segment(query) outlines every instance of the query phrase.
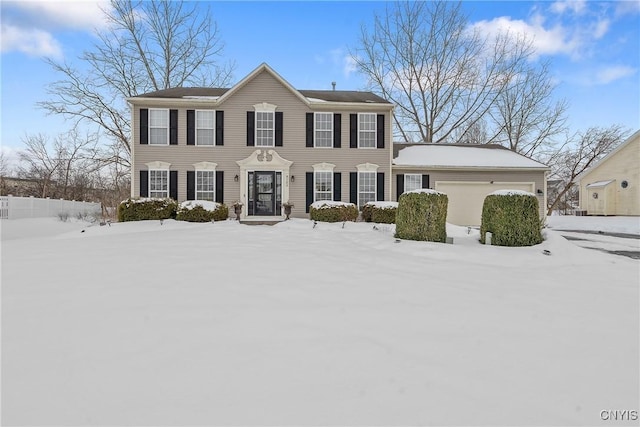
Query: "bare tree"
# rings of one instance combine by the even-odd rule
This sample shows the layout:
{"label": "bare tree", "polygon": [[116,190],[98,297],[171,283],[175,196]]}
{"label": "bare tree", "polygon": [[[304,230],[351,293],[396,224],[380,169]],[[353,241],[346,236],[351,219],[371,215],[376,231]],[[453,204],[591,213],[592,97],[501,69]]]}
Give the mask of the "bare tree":
{"label": "bare tree", "polygon": [[565,197],[566,193],[570,192],[574,186],[576,177],[589,168],[619,145],[625,138],[630,133],[620,125],[613,125],[608,127],[592,127],[583,132],[579,132],[567,139],[566,143],[546,161],[552,168],[554,174],[561,182],[553,193],[548,195],[548,216]]}
{"label": "bare tree", "polygon": [[118,152],[127,153],[124,157],[120,155],[109,159],[128,165],[129,159],[131,134],[130,111],[124,99],[147,92],[186,85],[201,85],[224,86],[230,82],[233,64],[221,65],[219,61],[223,48],[218,28],[208,8],[203,12],[200,4],[165,0],[143,1],[111,0],[110,8],[103,10],[109,25],[107,29],[98,33],[98,40],[93,46],[93,50],[84,52],[79,58],[83,65],[81,69],[49,58],[48,62],[62,78],[52,84],[48,92],[51,98],[38,104],[51,114],[61,114],[77,123],[82,122],[95,125],[115,144],[122,147]]}
{"label": "bare tree", "polygon": [[540,65],[528,65],[520,74],[515,76],[499,94],[493,106],[489,111],[488,118],[493,128],[493,136],[489,137],[487,141],[501,144],[526,156],[534,157],[540,149],[547,149],[553,145],[553,138],[566,131],[566,112],[568,106],[566,100],[553,101],[553,94],[554,85],[549,72],[549,63],[545,62]]}
{"label": "bare tree", "polygon": [[408,141],[445,142],[456,132],[463,138],[465,129],[473,129],[474,124],[485,116],[498,97],[521,72],[532,52],[531,43],[523,37],[505,33],[491,38],[468,26],[467,16],[463,13],[460,2],[419,2],[396,2],[381,16],[376,16],[372,30],[362,27],[359,47],[351,52],[358,69],[368,78],[368,88],[396,104],[395,122],[396,136]]}
{"label": "bare tree", "polygon": [[20,177],[32,180],[36,184],[37,193],[32,195],[42,197],[56,197],[71,199],[85,199],[88,191],[93,185],[93,175],[97,170],[92,156],[98,139],[92,133],[82,137],[75,128],[66,133],[59,135],[52,141],[46,135],[28,135],[22,140],[26,148],[19,153],[20,163],[18,173]]}

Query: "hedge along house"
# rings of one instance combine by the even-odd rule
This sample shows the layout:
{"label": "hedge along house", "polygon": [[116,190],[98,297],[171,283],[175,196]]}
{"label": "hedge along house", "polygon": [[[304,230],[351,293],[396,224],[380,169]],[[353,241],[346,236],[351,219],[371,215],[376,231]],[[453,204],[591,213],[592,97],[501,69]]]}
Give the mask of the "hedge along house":
{"label": "hedge along house", "polygon": [[309,205],[315,201],[326,200],[352,202],[360,206],[369,201],[389,200],[391,192],[391,119],[394,105],[369,92],[326,90],[297,90],[266,64],[262,64],[232,88],[175,88],[149,93],[127,99],[131,106],[133,135],[131,197],[170,197],[177,200],[210,200],[230,205],[237,201],[243,204],[242,219],[271,220],[285,219],[282,204],[286,202],[293,204],[292,217],[308,217]]}
{"label": "hedge along house", "polygon": [[395,185],[392,191],[392,199],[396,201],[403,192],[421,188],[429,188],[448,194],[447,222],[458,225],[479,226],[481,222],[482,208],[485,196],[494,191],[506,189],[522,190],[536,194],[539,202],[541,219],[546,213],[546,179],[549,167],[499,145],[439,144],[405,144],[395,143],[394,148],[392,172]]}
{"label": "hedge along house", "polygon": [[593,166],[575,178],[579,186],[579,199],[580,209],[590,215],[640,215],[640,129],[615,149]]}

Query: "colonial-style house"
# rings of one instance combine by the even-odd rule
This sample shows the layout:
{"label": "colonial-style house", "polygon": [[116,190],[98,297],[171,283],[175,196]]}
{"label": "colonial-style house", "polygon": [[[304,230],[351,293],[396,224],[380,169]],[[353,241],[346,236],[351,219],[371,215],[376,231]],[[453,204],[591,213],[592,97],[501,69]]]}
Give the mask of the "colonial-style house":
{"label": "colonial-style house", "polygon": [[172,88],[129,98],[132,114],[133,141],[132,146],[132,197],[171,197],[177,200],[210,200],[230,205],[237,201],[243,204],[242,219],[275,220],[284,218],[282,204],[286,202],[294,205],[291,217],[308,217],[309,205],[315,201],[328,200],[351,202],[361,206],[370,201],[391,199],[392,120],[393,104],[369,92],[326,90],[297,90],[266,64],[262,64],[232,88]]}
{"label": "colonial-style house", "polygon": [[593,166],[576,177],[579,188],[580,209],[588,215],[640,215],[640,129],[631,136]]}

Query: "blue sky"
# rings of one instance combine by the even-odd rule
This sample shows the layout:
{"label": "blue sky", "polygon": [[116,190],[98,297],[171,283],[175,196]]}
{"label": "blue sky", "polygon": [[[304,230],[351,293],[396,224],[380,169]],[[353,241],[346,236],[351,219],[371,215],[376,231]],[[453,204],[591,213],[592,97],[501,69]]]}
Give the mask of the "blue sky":
{"label": "blue sky", "polygon": [[[597,125],[621,124],[635,131],[640,127],[640,1],[609,2],[579,1],[532,2],[528,1],[494,2],[470,1],[463,4],[471,19],[469,23],[488,33],[507,28],[533,37],[537,60],[551,59],[553,75],[558,84],[556,95],[570,101],[569,124],[574,131]],[[337,89],[355,90],[364,88],[365,80],[352,68],[348,49],[356,46],[362,25],[371,25],[374,12],[382,12],[387,5],[383,2],[337,2],[202,2],[199,7],[210,6],[225,44],[224,58],[237,63],[233,81],[237,81],[265,61],[296,88],[303,89],[330,89],[332,80],[337,82]],[[21,140],[27,134],[41,133],[54,136],[71,126],[60,117],[48,116],[34,105],[46,97],[46,89],[57,77],[42,59],[47,55],[79,67],[78,55],[95,41],[94,29],[104,26],[99,7],[107,4],[103,2],[87,1],[80,2],[32,1],[12,2],[2,0],[1,5],[1,141],[3,150],[11,153],[21,148]]]}

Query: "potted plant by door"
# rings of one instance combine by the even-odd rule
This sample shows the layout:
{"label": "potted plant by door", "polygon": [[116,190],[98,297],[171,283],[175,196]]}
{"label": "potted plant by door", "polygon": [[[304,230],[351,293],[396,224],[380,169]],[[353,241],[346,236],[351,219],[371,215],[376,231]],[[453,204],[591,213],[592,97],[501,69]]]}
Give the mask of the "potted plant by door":
{"label": "potted plant by door", "polygon": [[289,202],[285,202],[282,206],[283,206],[285,215],[286,215],[286,219],[284,220],[288,220],[290,219],[289,217],[291,213],[291,211],[294,206],[294,205]]}
{"label": "potted plant by door", "polygon": [[239,201],[235,201],[232,205],[233,209],[234,207],[234,212],[236,215],[236,220],[239,221],[240,221],[240,216],[242,212],[243,203],[242,203]]}

